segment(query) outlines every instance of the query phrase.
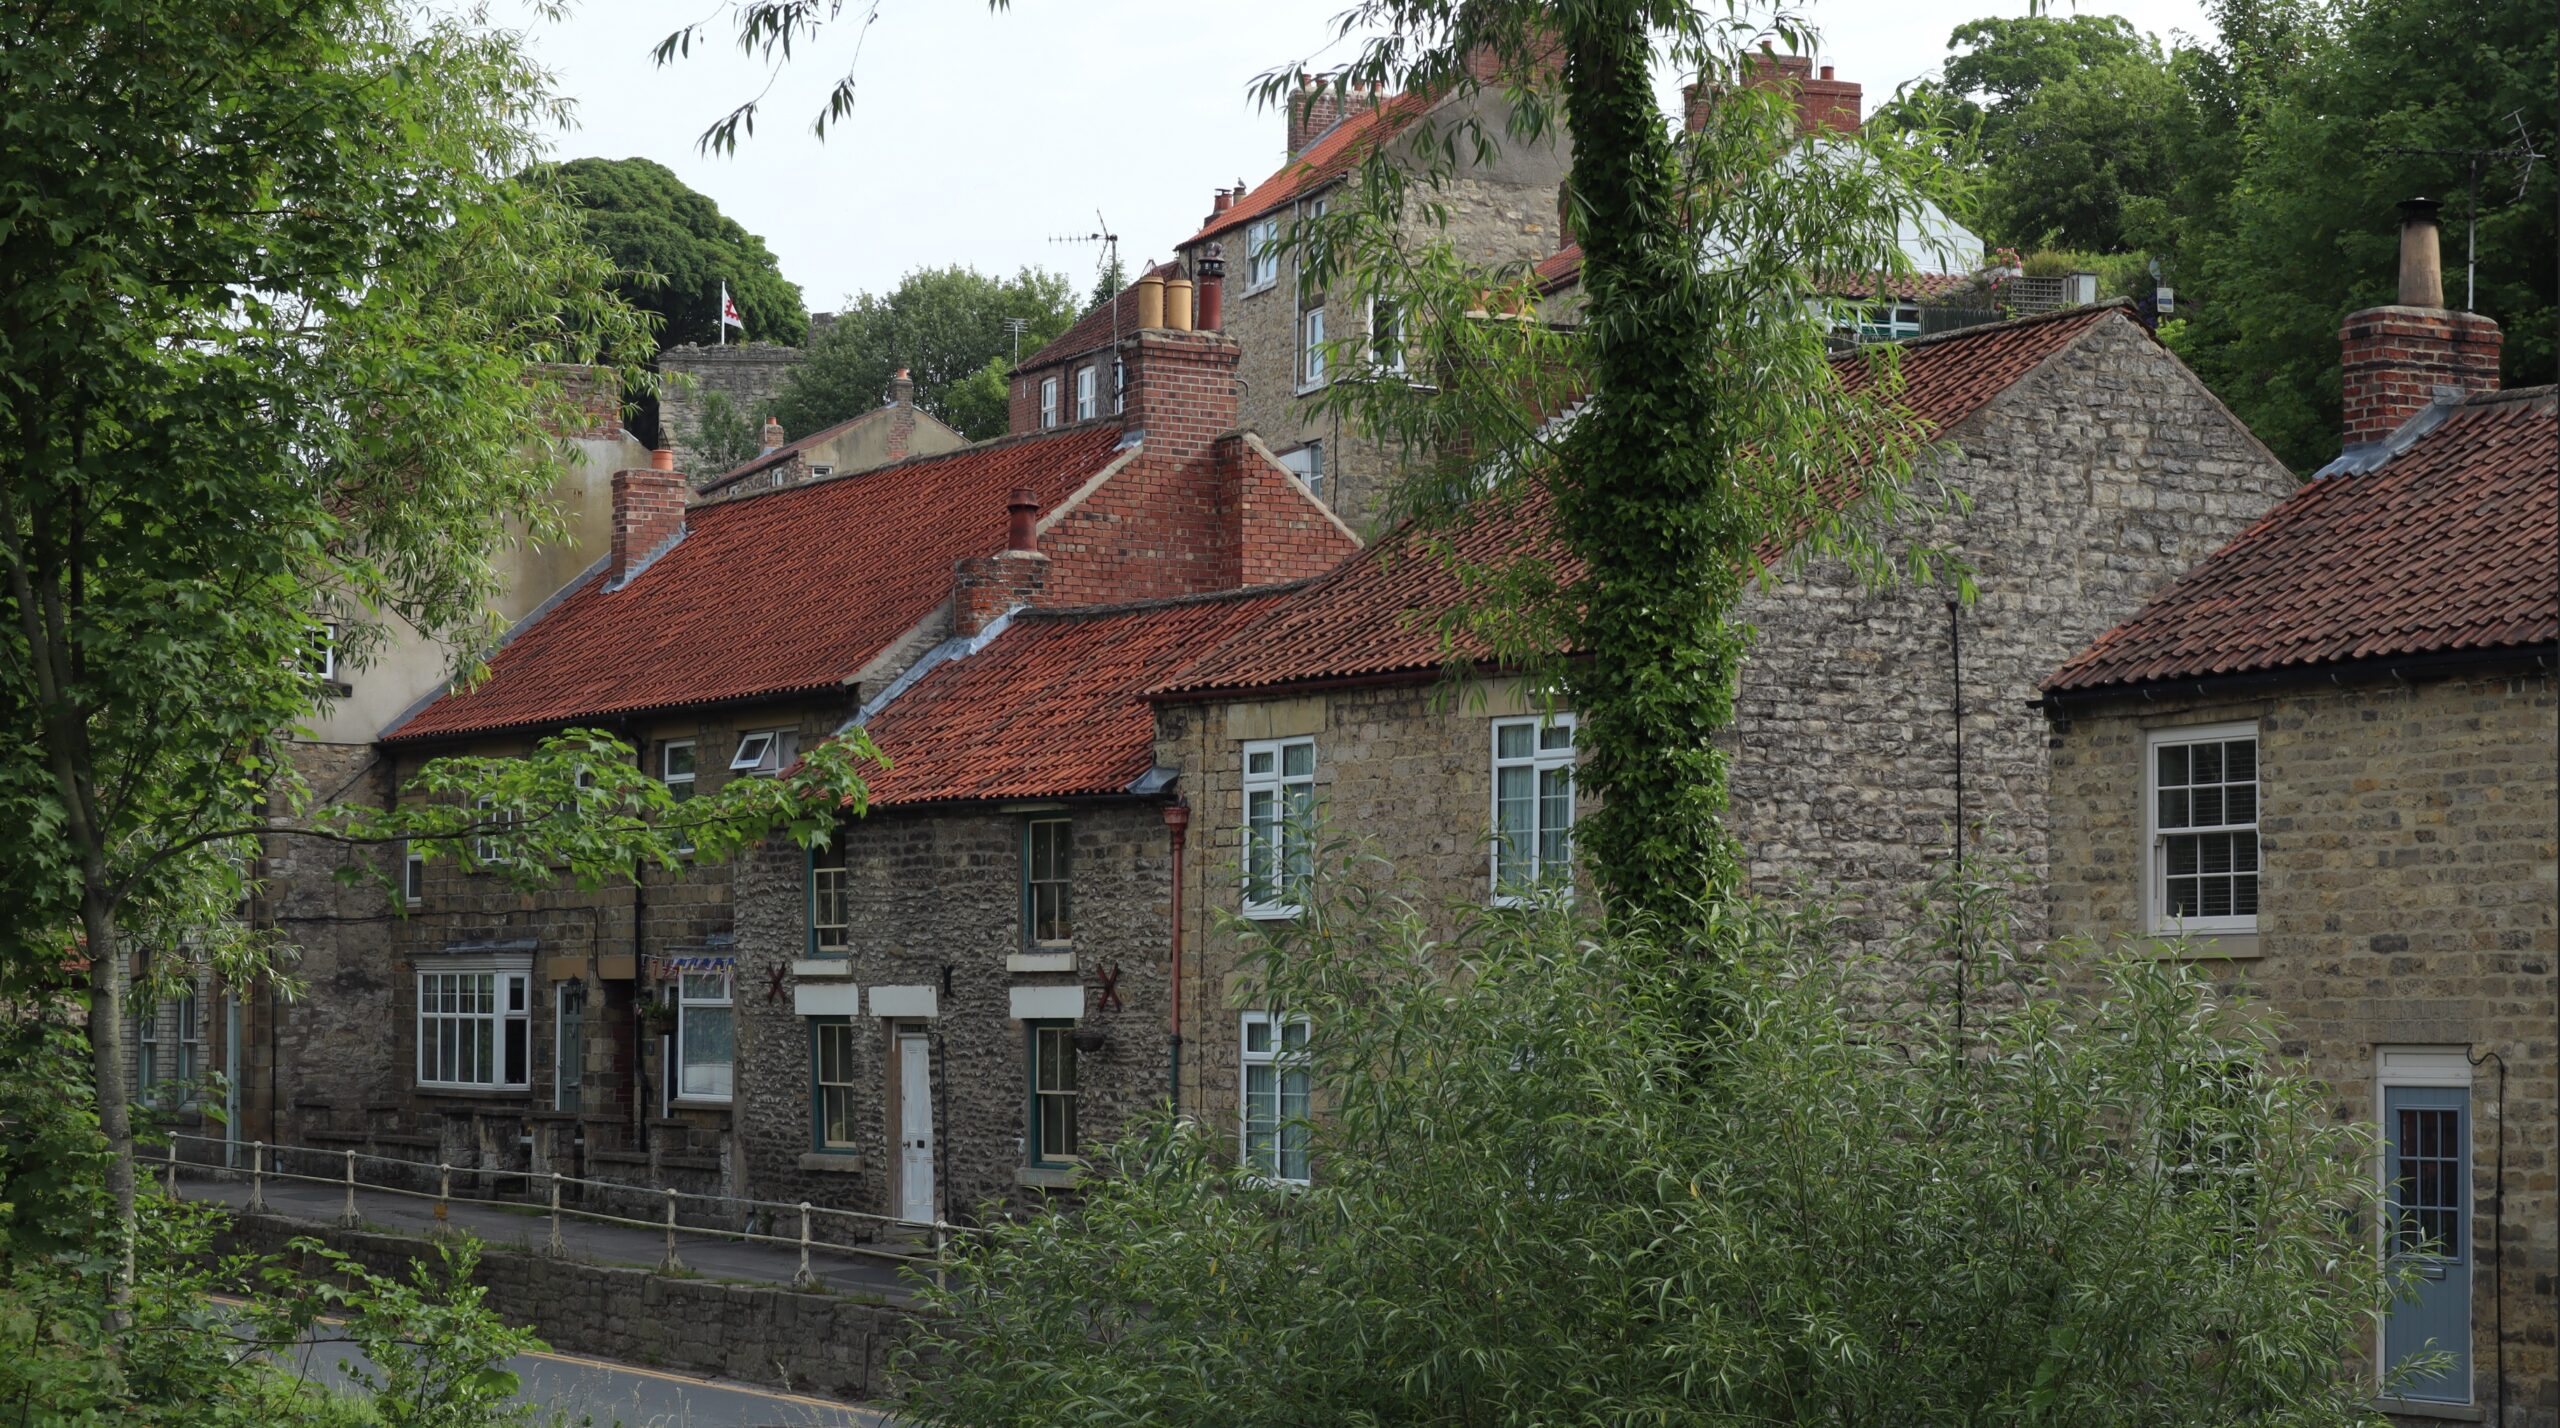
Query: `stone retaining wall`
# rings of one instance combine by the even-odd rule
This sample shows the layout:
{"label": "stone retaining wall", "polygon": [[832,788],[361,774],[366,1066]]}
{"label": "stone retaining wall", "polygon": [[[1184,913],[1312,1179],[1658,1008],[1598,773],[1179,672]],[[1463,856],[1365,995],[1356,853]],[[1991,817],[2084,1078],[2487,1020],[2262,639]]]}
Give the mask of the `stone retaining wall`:
{"label": "stone retaining wall", "polygon": [[[665,1276],[640,1269],[590,1264],[484,1246],[475,1279],[487,1289],[487,1305],[507,1322],[534,1328],[555,1350],[859,1401],[886,1394],[888,1353],[906,1331],[912,1310],[823,1293]],[[307,1236],[321,1240],[377,1273],[405,1275],[409,1262],[432,1255],[429,1243],[407,1237],[335,1228],[273,1214],[235,1214],[221,1247],[226,1252],[282,1253],[290,1239]]]}

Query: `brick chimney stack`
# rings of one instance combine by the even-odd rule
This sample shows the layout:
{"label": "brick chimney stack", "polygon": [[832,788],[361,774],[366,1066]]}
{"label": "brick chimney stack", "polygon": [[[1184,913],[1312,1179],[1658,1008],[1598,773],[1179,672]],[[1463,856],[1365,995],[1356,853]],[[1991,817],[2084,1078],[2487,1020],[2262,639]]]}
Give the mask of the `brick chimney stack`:
{"label": "brick chimney stack", "polygon": [[889,412],[885,456],[891,462],[902,460],[909,456],[916,425],[916,411],[913,401],[913,383],[907,368],[896,369],[889,385],[887,400]]}
{"label": "brick chimney stack", "polygon": [[1296,158],[1317,138],[1330,129],[1342,117],[1344,96],[1335,86],[1318,82],[1302,70],[1298,76],[1296,92],[1286,101],[1286,149],[1288,158]]}
{"label": "brick chimney stack", "polygon": [[2433,402],[2498,388],[2502,333],[2494,321],[2480,314],[2448,310],[2443,303],[2437,202],[2419,197],[2402,204],[2397,303],[2351,313],[2341,328],[2344,399],[2344,442],[2349,448],[2381,440]]}
{"label": "brick chimney stack", "polygon": [[762,432],[762,446],[759,455],[767,455],[783,446],[786,441],[784,430],[777,418],[769,415]]}
{"label": "brick chimney stack", "polygon": [[956,567],[952,601],[952,633],[967,639],[982,634],[990,624],[1015,608],[1036,602],[1050,572],[1050,557],[1038,549],[1037,526],[1041,507],[1036,491],[1017,487],[1008,495],[1006,548],[998,554],[965,558]]}
{"label": "brick chimney stack", "polygon": [[609,591],[620,589],[680,540],[685,533],[685,510],[690,488],[684,475],[675,470],[672,450],[662,447],[652,453],[650,468],[618,470],[611,479],[612,544],[605,588]]}
{"label": "brick chimney stack", "polygon": [[1142,330],[1123,338],[1127,382],[1122,417],[1124,429],[1144,431],[1149,452],[1178,460],[1205,453],[1219,438],[1235,431],[1240,423],[1236,379],[1240,348],[1232,338],[1217,332],[1175,330],[1170,327]]}
{"label": "brick chimney stack", "polygon": [[[1817,75],[1808,56],[1780,55],[1766,49],[1748,61],[1746,85],[1789,96],[1794,106],[1798,134],[1808,135],[1820,132],[1857,133],[1863,122],[1862,85],[1837,78],[1834,66],[1823,65]],[[1693,133],[1702,128],[1718,92],[1706,84],[1693,84],[1684,89],[1686,129]]]}

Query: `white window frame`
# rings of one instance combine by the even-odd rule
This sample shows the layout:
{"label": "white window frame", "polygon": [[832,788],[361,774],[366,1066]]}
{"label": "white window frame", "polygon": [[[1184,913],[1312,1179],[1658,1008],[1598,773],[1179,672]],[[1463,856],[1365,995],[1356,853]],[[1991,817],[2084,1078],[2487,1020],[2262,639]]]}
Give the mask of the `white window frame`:
{"label": "white window frame", "polygon": [[474,835],[471,841],[473,856],[478,863],[484,866],[496,862],[503,853],[502,845],[510,836],[510,832],[518,820],[514,810],[499,810],[492,795],[481,795],[473,803],[473,822],[493,824],[493,831]]}
{"label": "white window frame", "polygon": [[1244,291],[1248,295],[1269,289],[1277,283],[1280,269],[1280,255],[1277,250],[1279,225],[1277,217],[1265,217],[1246,224],[1247,285]]}
{"label": "white window frame", "polygon": [[[677,1071],[677,1099],[686,1102],[728,1103],[733,1095],[736,1059],[736,1020],[734,1000],[734,969],[715,971],[678,971],[675,986],[678,1012],[674,1048]],[[698,1088],[693,1075],[696,1066],[689,1061],[690,1021],[715,1011],[725,1014],[728,1020],[730,1052],[727,1062],[700,1062],[702,1069],[719,1068],[717,1076],[707,1078]],[[717,983],[698,995],[694,987],[697,981]]]}
{"label": "white window frame", "polygon": [[[850,874],[845,852],[840,848],[819,848],[812,852],[810,894],[810,953],[817,956],[842,956],[850,954]],[[822,860],[833,857],[833,864]],[[836,920],[828,921],[830,913]]]}
{"label": "white window frame", "polygon": [[[1561,712],[1552,716],[1503,718],[1492,721],[1489,732],[1491,775],[1488,797],[1490,809],[1489,872],[1492,900],[1496,906],[1518,905],[1529,900],[1535,889],[1551,878],[1561,879],[1569,891],[1573,859],[1573,831],[1578,819],[1578,780],[1574,774],[1579,752],[1577,715]],[[1526,854],[1530,876],[1525,884],[1516,881],[1505,890],[1502,809],[1502,775],[1505,769],[1525,769],[1530,771],[1532,822]],[[1545,798],[1541,787],[1546,774],[1559,770],[1566,772],[1563,867],[1547,868],[1543,852]],[[1526,728],[1530,734],[1530,753],[1524,757],[1506,757],[1501,749],[1505,730]],[[1546,734],[1559,729],[1568,735],[1565,748],[1549,749]]]}
{"label": "white window frame", "polygon": [[[417,1039],[414,1068],[419,1088],[469,1090],[523,1090],[528,1088],[532,1057],[530,1037],[530,957],[499,959],[424,959],[415,971],[416,1006],[412,1017]],[[466,1046],[485,1035],[491,1073],[487,1080],[442,1074],[462,1067]],[[507,1080],[507,1043],[511,1027],[523,1041],[526,1078]],[[478,989],[473,983],[487,978],[488,1006],[453,1006]],[[448,1062],[440,1028],[449,1023],[458,1029]],[[478,1036],[464,1035],[475,1027]]]}
{"label": "white window frame", "polygon": [[774,778],[796,761],[798,731],[794,729],[769,729],[743,732],[728,767],[731,772]]}
{"label": "white window frame", "polygon": [[1113,392],[1112,410],[1115,415],[1122,414],[1125,410],[1126,382],[1126,372],[1125,359],[1115,355],[1113,362]]}
{"label": "white window frame", "polygon": [[[1302,1162],[1308,1155],[1304,1124],[1312,1115],[1312,1071],[1303,1049],[1312,1031],[1308,1016],[1270,1011],[1246,1011],[1239,1022],[1239,1162],[1271,1184],[1302,1186],[1311,1183],[1311,1164],[1301,1164],[1299,1175],[1288,1175],[1284,1152],[1290,1125],[1301,1125],[1299,1151]],[[1254,1127],[1256,1093],[1254,1083],[1256,1069],[1268,1070],[1272,1154],[1267,1163],[1257,1160]],[[1297,1094],[1303,1111],[1294,1117],[1283,1114],[1289,1095],[1286,1081],[1294,1075],[1302,1080]],[[1263,1051],[1254,1051],[1252,1033],[1258,1027],[1268,1032]],[[1294,1028],[1300,1032],[1298,1049],[1290,1049],[1286,1034]]]}
{"label": "white window frame", "polygon": [[[1382,334],[1378,322],[1379,298],[1374,293],[1366,299],[1363,326],[1367,336],[1368,360],[1371,370],[1378,375],[1401,377],[1407,373],[1406,351],[1400,322],[1393,324],[1395,330]],[[1390,340],[1386,357],[1381,355],[1381,335]],[[1391,318],[1396,312],[1391,302],[1388,306]]]}
{"label": "white window frame", "polygon": [[[2141,779],[2145,825],[2144,900],[2147,929],[2155,935],[2246,935],[2258,933],[2261,919],[2258,913],[2177,918],[2170,913],[2167,897],[2168,837],[2247,831],[2256,839],[2259,906],[2263,908],[2266,876],[2264,840],[2258,833],[2264,809],[2262,732],[2258,722],[2246,721],[2206,725],[2167,727],[2146,732]],[[2247,823],[2163,830],[2160,818],[2159,754],[2162,746],[2213,742],[2245,738],[2253,742],[2253,818]]]}
{"label": "white window frame", "polygon": [[1320,439],[1303,443],[1279,456],[1281,464],[1295,474],[1311,493],[1321,498],[1326,474],[1324,464],[1324,444]]}
{"label": "white window frame", "polygon": [[1321,303],[1302,309],[1298,318],[1299,353],[1298,358],[1298,391],[1302,393],[1313,391],[1327,385],[1327,354],[1325,330],[1325,307]]}
{"label": "white window frame", "polygon": [[424,853],[406,849],[404,844],[402,863],[402,893],[404,905],[411,908],[421,907],[425,899],[425,878],[426,858]]}
{"label": "white window frame", "polygon": [[[1242,749],[1243,857],[1242,913],[1245,917],[1275,919],[1295,917],[1301,913],[1303,884],[1292,880],[1290,865],[1293,851],[1302,859],[1312,857],[1304,842],[1304,819],[1314,800],[1315,741],[1310,735],[1245,742]],[[1273,874],[1266,884],[1276,896],[1266,899],[1255,898],[1258,859],[1271,858]],[[1300,747],[1308,750],[1307,773],[1294,775],[1287,772],[1289,750]],[[1258,832],[1257,799],[1270,799],[1275,816]],[[1291,808],[1293,790],[1303,790],[1297,811]],[[1268,769],[1256,770],[1257,759],[1268,759]]]}
{"label": "white window frame", "polygon": [[1039,430],[1054,429],[1058,424],[1059,398],[1059,384],[1056,376],[1047,376],[1040,380]]}
{"label": "white window frame", "polygon": [[1076,419],[1080,421],[1089,420],[1098,415],[1096,388],[1096,369],[1091,363],[1076,369],[1074,395]]}
{"label": "white window frame", "polygon": [[316,640],[317,661],[309,671],[314,679],[325,682],[335,682],[338,677],[338,646],[342,629],[337,621],[325,621],[314,625],[311,630]]}

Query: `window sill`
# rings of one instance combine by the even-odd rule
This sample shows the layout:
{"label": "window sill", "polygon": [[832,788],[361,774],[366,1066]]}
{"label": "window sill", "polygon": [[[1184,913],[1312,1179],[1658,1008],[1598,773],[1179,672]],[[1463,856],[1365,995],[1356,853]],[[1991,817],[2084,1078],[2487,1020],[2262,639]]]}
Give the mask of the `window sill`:
{"label": "window sill", "polygon": [[851,1174],[861,1172],[865,1167],[864,1157],[856,1152],[828,1151],[803,1152],[798,1159],[798,1168],[804,1171],[832,1174]]}
{"label": "window sill", "polygon": [[1076,954],[1071,950],[1062,949],[1008,954],[1005,969],[1012,974],[1071,973],[1077,971]]}
{"label": "window sill", "polygon": [[2152,955],[2161,959],[2193,962],[2255,960],[2263,957],[2260,935],[2256,931],[2197,932],[2189,933],[2182,943],[2175,935],[2156,932],[2147,935],[2147,946]]}
{"label": "window sill", "polygon": [[1277,285],[1277,276],[1257,284],[1244,288],[1240,296],[1245,297],[1255,296],[1274,290]]}
{"label": "window sill", "polygon": [[520,1100],[530,1095],[529,1086],[470,1086],[420,1082],[415,1087],[422,1094],[483,1100]]}
{"label": "window sill", "polygon": [[1326,379],[1319,379],[1312,382],[1301,383],[1295,387],[1295,394],[1303,397],[1322,391],[1332,383]]}
{"label": "window sill", "polygon": [[732,1108],[734,1097],[678,1096],[670,1102],[671,1109],[684,1110],[727,1112]]}
{"label": "window sill", "polygon": [[1241,916],[1255,921],[1283,921],[1300,917],[1303,910],[1300,906],[1257,906],[1248,904],[1241,911]]}
{"label": "window sill", "polygon": [[2377,1397],[2371,1404],[2376,1410],[2393,1416],[2423,1418],[2440,1421],[2461,1422],[2484,1422],[2486,1415],[2481,1405],[2444,1403],[2386,1397]]}
{"label": "window sill", "polygon": [[1022,1187],[1060,1190],[1077,1188],[1084,1175],[1084,1167],[1068,1165],[1035,1165],[1016,1168],[1015,1183]]}

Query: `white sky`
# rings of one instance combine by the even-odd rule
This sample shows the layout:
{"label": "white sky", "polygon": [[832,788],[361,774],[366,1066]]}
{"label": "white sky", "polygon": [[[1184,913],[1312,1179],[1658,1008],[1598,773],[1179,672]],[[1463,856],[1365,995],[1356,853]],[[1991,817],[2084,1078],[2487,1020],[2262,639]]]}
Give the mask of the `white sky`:
{"label": "white sky", "polygon": [[[649,157],[667,165],[770,246],[813,310],[837,309],[851,292],[886,290],[913,267],[957,263],[1005,273],[1026,265],[1054,268],[1089,286],[1098,265],[1095,246],[1048,241],[1095,231],[1097,210],[1111,221],[1129,267],[1169,254],[1206,214],[1214,187],[1263,179],[1282,162],[1282,116],[1254,109],[1244,91],[1259,72],[1296,59],[1320,69],[1350,53],[1325,46],[1346,0],[1013,0],[1010,11],[992,14],[983,0],[885,0],[861,47],[857,111],[821,143],[808,130],[830,84],[849,62],[862,1],[773,81],[756,132],[729,158],[697,153],[699,131],[767,84],[764,66],[738,54],[726,28],[727,0],[581,0],[566,21],[543,21],[524,0],[495,0],[494,19],[524,25],[565,93],[579,102],[579,127],[560,138],[559,157]],[[1869,104],[1942,64],[1949,30],[1983,14],[2024,14],[2025,0],[1807,0],[1825,61],[1864,86]],[[2089,0],[2086,13],[2120,13],[2159,38],[2210,33],[2198,0]],[[710,44],[662,69],[649,58],[656,41],[684,23],[709,16]]]}

